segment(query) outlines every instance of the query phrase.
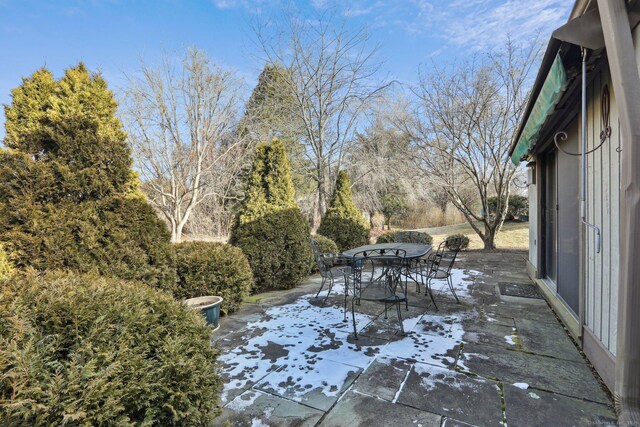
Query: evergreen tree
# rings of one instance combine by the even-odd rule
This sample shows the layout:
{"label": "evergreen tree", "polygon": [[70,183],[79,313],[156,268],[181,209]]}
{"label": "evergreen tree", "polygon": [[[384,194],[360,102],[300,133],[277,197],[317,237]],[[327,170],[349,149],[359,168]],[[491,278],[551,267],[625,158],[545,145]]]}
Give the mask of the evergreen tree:
{"label": "evergreen tree", "polygon": [[129,149],[120,122],[115,116],[117,105],[112,93],[100,75],[91,74],[82,63],[66,71],[62,79],[56,81],[48,70],[42,69],[23,81],[23,85],[12,91],[12,103],[5,107],[6,151],[0,152],[0,242],[4,242],[17,268],[32,266],[38,269],[67,269],[84,272],[93,270],[123,278],[142,280],[155,286],[171,289],[175,283],[174,259],[166,228],[139,194]]}
{"label": "evergreen tree", "polygon": [[271,289],[285,289],[297,286],[309,272],[311,254],[308,242],[310,227],[294,201],[294,192],[290,168],[284,145],[280,140],[275,139],[268,145],[263,143],[257,147],[252,168],[247,180],[244,200],[237,215],[230,239],[231,243],[241,248],[251,265],[255,280],[255,291]]}
{"label": "evergreen tree", "polygon": [[33,159],[47,164],[50,169],[55,172],[59,198],[75,202],[93,200],[126,192],[128,182],[133,179],[131,168],[132,160],[121,123],[115,116],[117,104],[104,79],[99,75],[91,75],[82,63],[66,71],[64,77],[57,83],[46,69],[39,70],[30,78],[24,80],[22,86],[12,91],[13,103],[5,107],[7,136],[5,141],[7,148],[30,155]]}
{"label": "evergreen tree", "polygon": [[317,233],[327,237],[335,241],[340,251],[346,250],[363,245],[368,243],[369,235],[369,228],[364,218],[353,202],[350,181],[348,175],[345,171],[340,171],[337,178],[335,189],[332,196],[329,207],[319,226]]}
{"label": "evergreen tree", "polygon": [[22,85],[12,90],[12,104],[4,106],[6,119],[5,124],[6,133],[4,143],[6,147],[25,153],[37,158],[51,149],[54,143],[46,134],[45,129],[42,124],[50,107],[51,97],[56,87],[56,82],[49,70],[42,68],[34,73],[30,78],[23,78]]}
{"label": "evergreen tree", "polygon": [[300,142],[303,138],[304,127],[301,121],[296,108],[296,96],[292,82],[292,78],[287,68],[276,64],[266,64],[259,77],[258,82],[247,103],[244,116],[239,127],[242,135],[248,137],[252,142],[268,141],[274,138],[280,139],[284,144],[292,172],[292,180],[296,194],[305,195],[313,191],[313,182],[305,172],[310,167],[309,162],[305,154],[305,146]]}

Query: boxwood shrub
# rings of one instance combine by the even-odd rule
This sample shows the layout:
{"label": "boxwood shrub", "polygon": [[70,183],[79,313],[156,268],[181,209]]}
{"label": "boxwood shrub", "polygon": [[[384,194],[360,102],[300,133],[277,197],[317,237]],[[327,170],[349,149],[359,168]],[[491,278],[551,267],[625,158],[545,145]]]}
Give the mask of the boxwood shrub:
{"label": "boxwood shrub", "polygon": [[238,309],[242,301],[250,292],[253,282],[253,277],[250,266],[243,252],[238,248],[228,244],[213,242],[186,242],[175,245],[177,260],[178,287],[175,296],[182,299],[211,295],[221,296],[224,300],[220,309],[225,313],[232,313]]}
{"label": "boxwood shrub", "polygon": [[233,231],[230,243],[241,248],[250,263],[254,278],[254,292],[278,289],[288,289],[298,286],[310,271],[311,248],[308,240],[309,232],[309,226],[306,219],[297,207],[269,213],[262,217],[237,225]]}
{"label": "boxwood shrub", "polygon": [[376,243],[413,243],[426,244],[431,245],[433,241],[433,237],[426,232],[410,231],[396,231],[394,232],[386,233],[379,236]]}
{"label": "boxwood shrub", "polygon": [[116,425],[120,426],[139,425],[207,425],[213,417],[220,382],[216,365],[217,351],[210,346],[211,332],[200,314],[163,292],[142,284],[91,275],[69,275],[54,272],[38,275],[32,270],[26,274],[3,281],[0,285],[0,415],[4,425]]}
{"label": "boxwood shrub", "polygon": [[315,235],[310,236],[317,241],[320,247],[321,253],[337,253],[339,252],[337,244],[331,239],[322,235],[318,234],[313,234]]}
{"label": "boxwood shrub", "polygon": [[452,239],[457,238],[461,239],[460,248],[458,249],[463,250],[467,249],[470,243],[470,239],[466,235],[460,234],[454,234],[446,237],[445,241],[445,245],[447,249],[451,249],[449,250],[456,249],[451,245],[449,244],[449,240]]}

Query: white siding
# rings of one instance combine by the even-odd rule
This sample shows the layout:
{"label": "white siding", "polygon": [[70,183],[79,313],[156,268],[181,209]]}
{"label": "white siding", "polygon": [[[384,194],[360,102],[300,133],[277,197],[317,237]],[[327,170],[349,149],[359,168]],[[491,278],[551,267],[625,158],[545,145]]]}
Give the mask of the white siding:
{"label": "white siding", "polygon": [[590,228],[585,229],[584,273],[585,285],[585,324],[611,353],[615,355],[617,315],[617,301],[619,242],[618,220],[619,216],[619,186],[620,158],[618,150],[620,138],[617,109],[608,69],[604,69],[592,82],[587,89],[588,93],[587,134],[587,149],[592,150],[600,144],[600,134],[602,130],[601,101],[601,92],[604,85],[608,85],[610,93],[610,122],[612,130],[610,138],[598,149],[587,156],[587,221],[596,225],[601,229],[601,246],[600,253],[596,253],[596,233]]}

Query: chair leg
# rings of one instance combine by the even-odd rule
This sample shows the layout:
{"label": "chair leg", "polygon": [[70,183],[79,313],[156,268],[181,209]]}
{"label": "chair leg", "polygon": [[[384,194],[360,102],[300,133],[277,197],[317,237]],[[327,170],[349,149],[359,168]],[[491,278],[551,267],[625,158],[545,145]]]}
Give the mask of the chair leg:
{"label": "chair leg", "polygon": [[400,325],[401,334],[404,335],[405,335],[405,331],[404,330],[402,317],[401,312],[400,304],[399,300],[396,300],[396,309]]}
{"label": "chair leg", "polygon": [[457,303],[461,303],[460,302],[456,293],[453,286],[451,277],[449,274],[447,277],[447,282],[451,291],[455,298]]}
{"label": "chair leg", "polygon": [[357,340],[358,340],[357,330],[356,326],[355,315],[355,298],[356,300],[355,293],[354,292],[354,296],[352,298],[352,316],[354,335],[354,339]]}
{"label": "chair leg", "polygon": [[347,302],[349,285],[349,281],[347,277],[345,275],[344,280],[345,284],[344,297],[344,320],[346,323],[347,319],[347,313],[346,315],[347,309]]}
{"label": "chair leg", "polygon": [[324,287],[326,281],[326,277],[322,277],[321,285],[315,297],[316,298],[318,298],[319,294],[322,290]]}
{"label": "chair leg", "polygon": [[323,307],[326,302],[331,292],[333,286],[334,280],[332,276],[329,280],[329,285],[327,294],[323,300],[322,303]]}
{"label": "chair leg", "polygon": [[438,310],[438,308],[433,295],[431,283],[431,278],[429,278],[427,279],[426,288],[428,293],[432,302],[433,302],[435,309]]}

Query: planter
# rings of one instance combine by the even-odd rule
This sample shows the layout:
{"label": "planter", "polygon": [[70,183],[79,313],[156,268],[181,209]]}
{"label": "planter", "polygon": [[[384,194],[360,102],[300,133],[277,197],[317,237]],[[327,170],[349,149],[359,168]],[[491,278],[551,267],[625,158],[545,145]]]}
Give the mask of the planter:
{"label": "planter", "polygon": [[191,308],[200,310],[208,323],[210,325],[216,330],[219,326],[220,308],[223,298],[219,296],[205,296],[201,297],[191,298],[184,301]]}

